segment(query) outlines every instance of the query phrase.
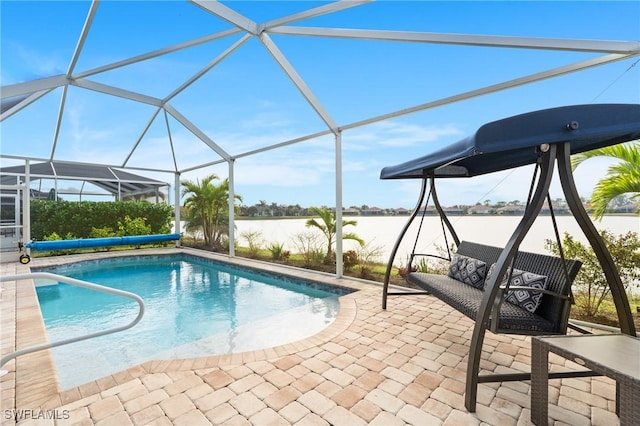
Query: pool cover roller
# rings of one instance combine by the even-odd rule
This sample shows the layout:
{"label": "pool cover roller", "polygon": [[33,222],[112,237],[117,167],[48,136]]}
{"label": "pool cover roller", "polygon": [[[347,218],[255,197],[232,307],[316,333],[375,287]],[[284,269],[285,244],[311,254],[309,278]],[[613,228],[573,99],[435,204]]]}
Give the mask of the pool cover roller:
{"label": "pool cover roller", "polygon": [[121,245],[137,245],[171,241],[179,240],[181,235],[177,233],[172,234],[160,234],[116,237],[93,238],[66,240],[42,241],[34,241],[26,243],[25,247],[34,250],[56,250],[101,247]]}

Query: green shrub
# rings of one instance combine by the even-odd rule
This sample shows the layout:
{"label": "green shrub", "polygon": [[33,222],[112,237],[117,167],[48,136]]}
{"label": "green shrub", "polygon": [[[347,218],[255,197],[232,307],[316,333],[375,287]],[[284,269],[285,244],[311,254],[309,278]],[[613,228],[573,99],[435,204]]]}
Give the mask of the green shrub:
{"label": "green shrub", "polygon": [[118,230],[117,235],[120,236],[145,235],[151,235],[151,226],[146,224],[146,218],[142,217],[132,218],[127,215],[124,217],[124,221],[118,221]]}
{"label": "green shrub", "polygon": [[50,234],[43,237],[44,241],[58,241],[63,239],[58,233],[54,232],[53,232]]}
{"label": "green shrub", "polygon": [[[601,309],[607,302],[612,300],[609,284],[595,253],[592,247],[574,239],[571,235],[565,233],[562,244],[565,257],[582,261],[583,265],[573,283],[577,314],[587,319],[593,319],[601,313]],[[640,239],[638,233],[630,232],[616,236],[608,230],[603,230],[599,232],[613,259],[626,290],[630,291],[633,286],[637,289],[640,285]],[[560,252],[557,243],[552,240],[545,240],[545,248],[557,256]]]}
{"label": "green shrub", "polygon": [[[31,234],[33,239],[40,240],[54,232],[60,235],[72,234],[78,238],[89,238],[93,229],[110,228],[116,230],[127,215],[132,220],[138,218],[144,218],[144,225],[151,227],[147,234],[165,234],[169,232],[171,223],[173,219],[173,207],[166,204],[154,204],[146,202],[127,201],[123,202],[82,202],[31,200]],[[138,222],[130,226],[139,226]],[[143,226],[140,230],[147,230]]]}
{"label": "green shrub", "polygon": [[257,258],[260,251],[262,247],[263,243],[262,235],[260,231],[245,231],[241,233],[241,237],[242,237],[247,241],[249,250],[249,256],[253,258]]}
{"label": "green shrub", "polygon": [[358,260],[360,271],[360,277],[366,279],[370,279],[372,276],[372,269],[375,263],[378,262],[384,250],[382,246],[375,246],[370,242],[360,246],[357,251]]}
{"label": "green shrub", "polygon": [[89,238],[100,238],[111,237],[116,236],[116,234],[113,230],[113,229],[108,227],[104,227],[98,228],[92,227],[91,231],[89,235]]}
{"label": "green shrub", "polygon": [[358,264],[358,255],[356,251],[354,250],[349,250],[343,253],[343,266],[346,271],[348,271],[356,265]]}
{"label": "green shrub", "polygon": [[318,264],[324,263],[325,257],[325,253],[321,241],[319,241],[318,235],[314,233],[300,233],[294,236],[294,240],[293,242],[302,258],[304,263],[305,267],[311,267]]}
{"label": "green shrub", "polygon": [[272,242],[268,248],[269,251],[273,260],[287,260],[290,255],[290,251],[284,250],[284,244],[282,243]]}

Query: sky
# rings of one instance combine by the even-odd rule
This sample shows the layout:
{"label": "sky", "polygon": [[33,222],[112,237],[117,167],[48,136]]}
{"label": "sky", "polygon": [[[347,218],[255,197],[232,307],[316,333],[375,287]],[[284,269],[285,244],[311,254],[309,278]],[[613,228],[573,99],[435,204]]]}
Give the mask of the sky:
{"label": "sky", "polygon": [[[336,206],[336,153],[334,136],[327,135],[246,157],[244,153],[327,130],[327,126],[285,74],[257,37],[251,37],[168,103],[235,159],[233,176],[236,192],[247,206],[260,202],[309,206]],[[449,45],[268,34],[333,121],[342,126],[535,73],[601,56],[597,53]],[[380,181],[381,168],[408,161],[469,136],[484,123],[535,110],[573,104],[640,102],[640,56],[343,131],[342,136],[342,206],[414,207],[420,184],[414,181]],[[63,89],[56,89],[0,123],[2,166],[17,164],[10,156],[75,161],[138,167],[130,171],[173,184],[173,174],[142,169],[182,170],[181,179],[194,181],[212,173],[223,179],[230,173],[226,162],[203,168],[197,166],[221,161],[220,157],[171,115],[160,114],[152,121],[156,107],[70,85],[62,107]],[[379,1],[293,23],[297,26],[531,37],[640,41],[640,3],[635,1],[501,2]],[[103,1],[99,5],[73,74],[230,29],[233,25],[186,1]],[[2,87],[67,73],[90,7],[87,1],[4,1],[0,1],[0,76]],[[163,99],[243,38],[240,33],[190,48],[87,77],[91,81]],[[532,170],[531,166],[481,177],[444,182],[438,190],[443,205],[525,200]],[[327,3],[322,2],[230,1],[223,4],[259,24]],[[578,168],[575,175],[580,196],[588,197],[597,181],[605,175],[611,160],[591,159]],[[556,183],[551,188],[551,198],[563,197]],[[56,116],[62,108],[63,115],[56,140]],[[70,182],[60,182],[58,189],[77,185]],[[42,182],[44,191],[54,183]]]}

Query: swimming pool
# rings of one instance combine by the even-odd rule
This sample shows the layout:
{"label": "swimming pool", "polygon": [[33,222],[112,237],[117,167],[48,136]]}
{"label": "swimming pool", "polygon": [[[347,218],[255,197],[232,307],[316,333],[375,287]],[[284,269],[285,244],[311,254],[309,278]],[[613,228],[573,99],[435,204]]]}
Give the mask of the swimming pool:
{"label": "swimming pool", "polygon": [[[310,336],[320,331],[332,322],[339,309],[338,298],[352,290],[235,266],[187,254],[109,258],[38,269],[135,293],[144,298],[146,310],[142,321],[130,330],[52,349],[61,387],[67,389],[150,360],[189,358],[254,350],[284,344]],[[131,300],[60,283],[36,282],[36,289],[49,340],[54,341],[124,325],[137,315],[137,304]]]}

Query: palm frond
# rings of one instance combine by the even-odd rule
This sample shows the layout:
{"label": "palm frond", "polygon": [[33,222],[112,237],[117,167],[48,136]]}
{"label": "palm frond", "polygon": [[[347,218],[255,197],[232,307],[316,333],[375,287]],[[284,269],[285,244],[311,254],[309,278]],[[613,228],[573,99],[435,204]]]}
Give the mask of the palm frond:
{"label": "palm frond", "polygon": [[640,174],[630,175],[619,174],[608,176],[599,181],[594,190],[591,197],[591,203],[594,210],[594,217],[600,219],[604,216],[611,201],[618,196],[629,193],[633,193],[640,194]]}
{"label": "palm frond", "polygon": [[609,157],[636,164],[640,164],[640,141],[639,140],[629,142],[596,149],[589,151],[573,155],[571,158],[571,166],[574,171],[582,162],[588,159],[596,157]]}

